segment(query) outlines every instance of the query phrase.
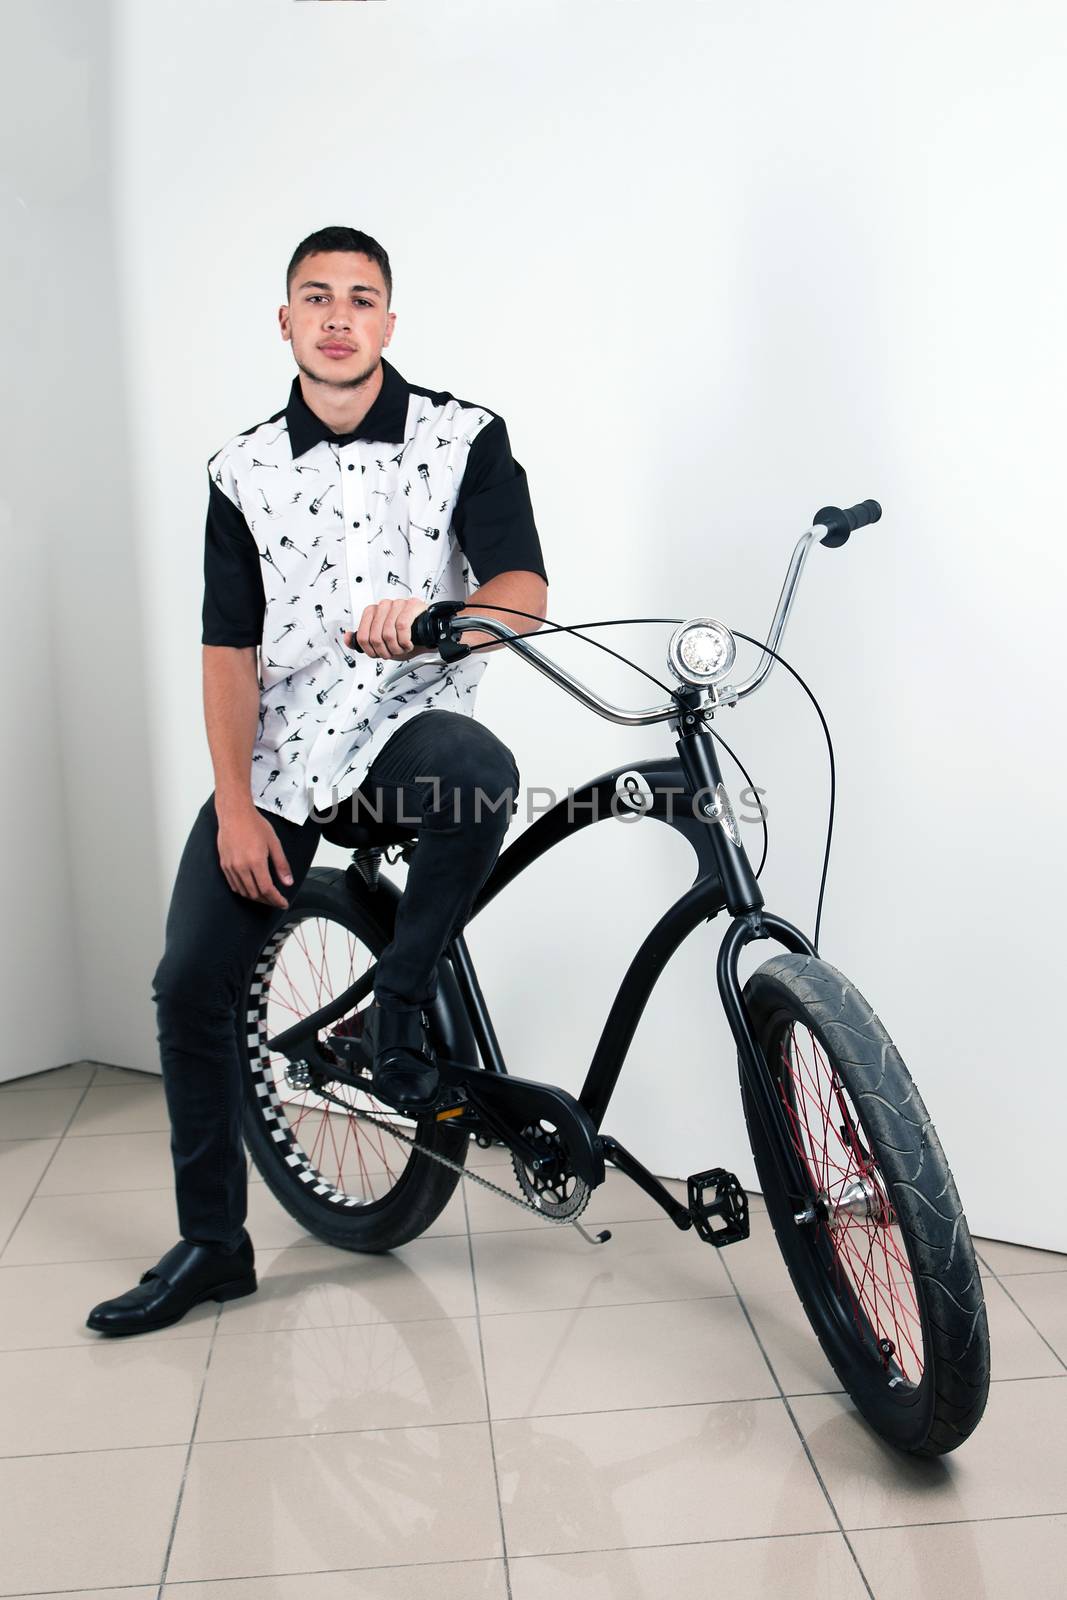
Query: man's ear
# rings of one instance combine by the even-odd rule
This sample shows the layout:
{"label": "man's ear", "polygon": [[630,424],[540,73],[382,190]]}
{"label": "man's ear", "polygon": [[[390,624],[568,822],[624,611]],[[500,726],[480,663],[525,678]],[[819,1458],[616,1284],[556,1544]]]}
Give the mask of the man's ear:
{"label": "man's ear", "polygon": [[289,342],[291,339],[291,331],[289,319],[289,310],[287,305],[284,305],[279,308],[278,316],[281,334],[284,341]]}

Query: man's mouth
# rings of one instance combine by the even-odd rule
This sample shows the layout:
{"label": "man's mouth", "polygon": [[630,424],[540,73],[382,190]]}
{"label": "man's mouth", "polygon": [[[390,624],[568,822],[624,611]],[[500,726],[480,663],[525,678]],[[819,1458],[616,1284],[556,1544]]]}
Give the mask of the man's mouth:
{"label": "man's mouth", "polygon": [[333,343],[327,343],[319,347],[322,352],[333,357],[340,357],[349,355],[355,352],[353,348],[341,344]]}

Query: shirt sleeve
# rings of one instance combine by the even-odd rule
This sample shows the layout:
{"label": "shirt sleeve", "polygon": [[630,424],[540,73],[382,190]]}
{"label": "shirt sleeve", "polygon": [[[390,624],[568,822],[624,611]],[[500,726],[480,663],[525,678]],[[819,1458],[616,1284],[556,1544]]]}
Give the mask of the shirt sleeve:
{"label": "shirt sleeve", "polygon": [[209,472],[209,501],[206,521],[204,555],[204,590],[202,614],[202,644],[245,647],[261,643],[265,600],[259,554],[252,534],[239,507],[228,496]]}
{"label": "shirt sleeve", "polygon": [[479,584],[509,570],[532,570],[548,582],[524,469],[512,456],[505,420],[497,416],[483,428],[472,443],[453,514],[453,526],[460,546]]}

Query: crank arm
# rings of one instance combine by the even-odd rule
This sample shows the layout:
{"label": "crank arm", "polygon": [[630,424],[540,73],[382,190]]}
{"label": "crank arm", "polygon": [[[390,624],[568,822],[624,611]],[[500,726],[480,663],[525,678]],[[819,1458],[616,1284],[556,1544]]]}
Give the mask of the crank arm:
{"label": "crank arm", "polygon": [[371,968],[336,998],[320,1009],[267,1041],[267,1048],[284,1055],[291,1060],[306,1059],[308,1044],[322,1031],[360,1005],[373,988],[376,968]]}

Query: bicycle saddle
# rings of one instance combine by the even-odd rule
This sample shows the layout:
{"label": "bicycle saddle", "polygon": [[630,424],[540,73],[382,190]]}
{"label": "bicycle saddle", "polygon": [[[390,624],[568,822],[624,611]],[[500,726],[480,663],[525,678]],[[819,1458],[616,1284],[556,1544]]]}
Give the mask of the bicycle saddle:
{"label": "bicycle saddle", "polygon": [[404,823],[379,822],[369,819],[357,823],[342,813],[331,821],[321,825],[322,835],[330,842],[346,849],[356,849],[372,847],[382,848],[390,844],[417,839],[417,827]]}

